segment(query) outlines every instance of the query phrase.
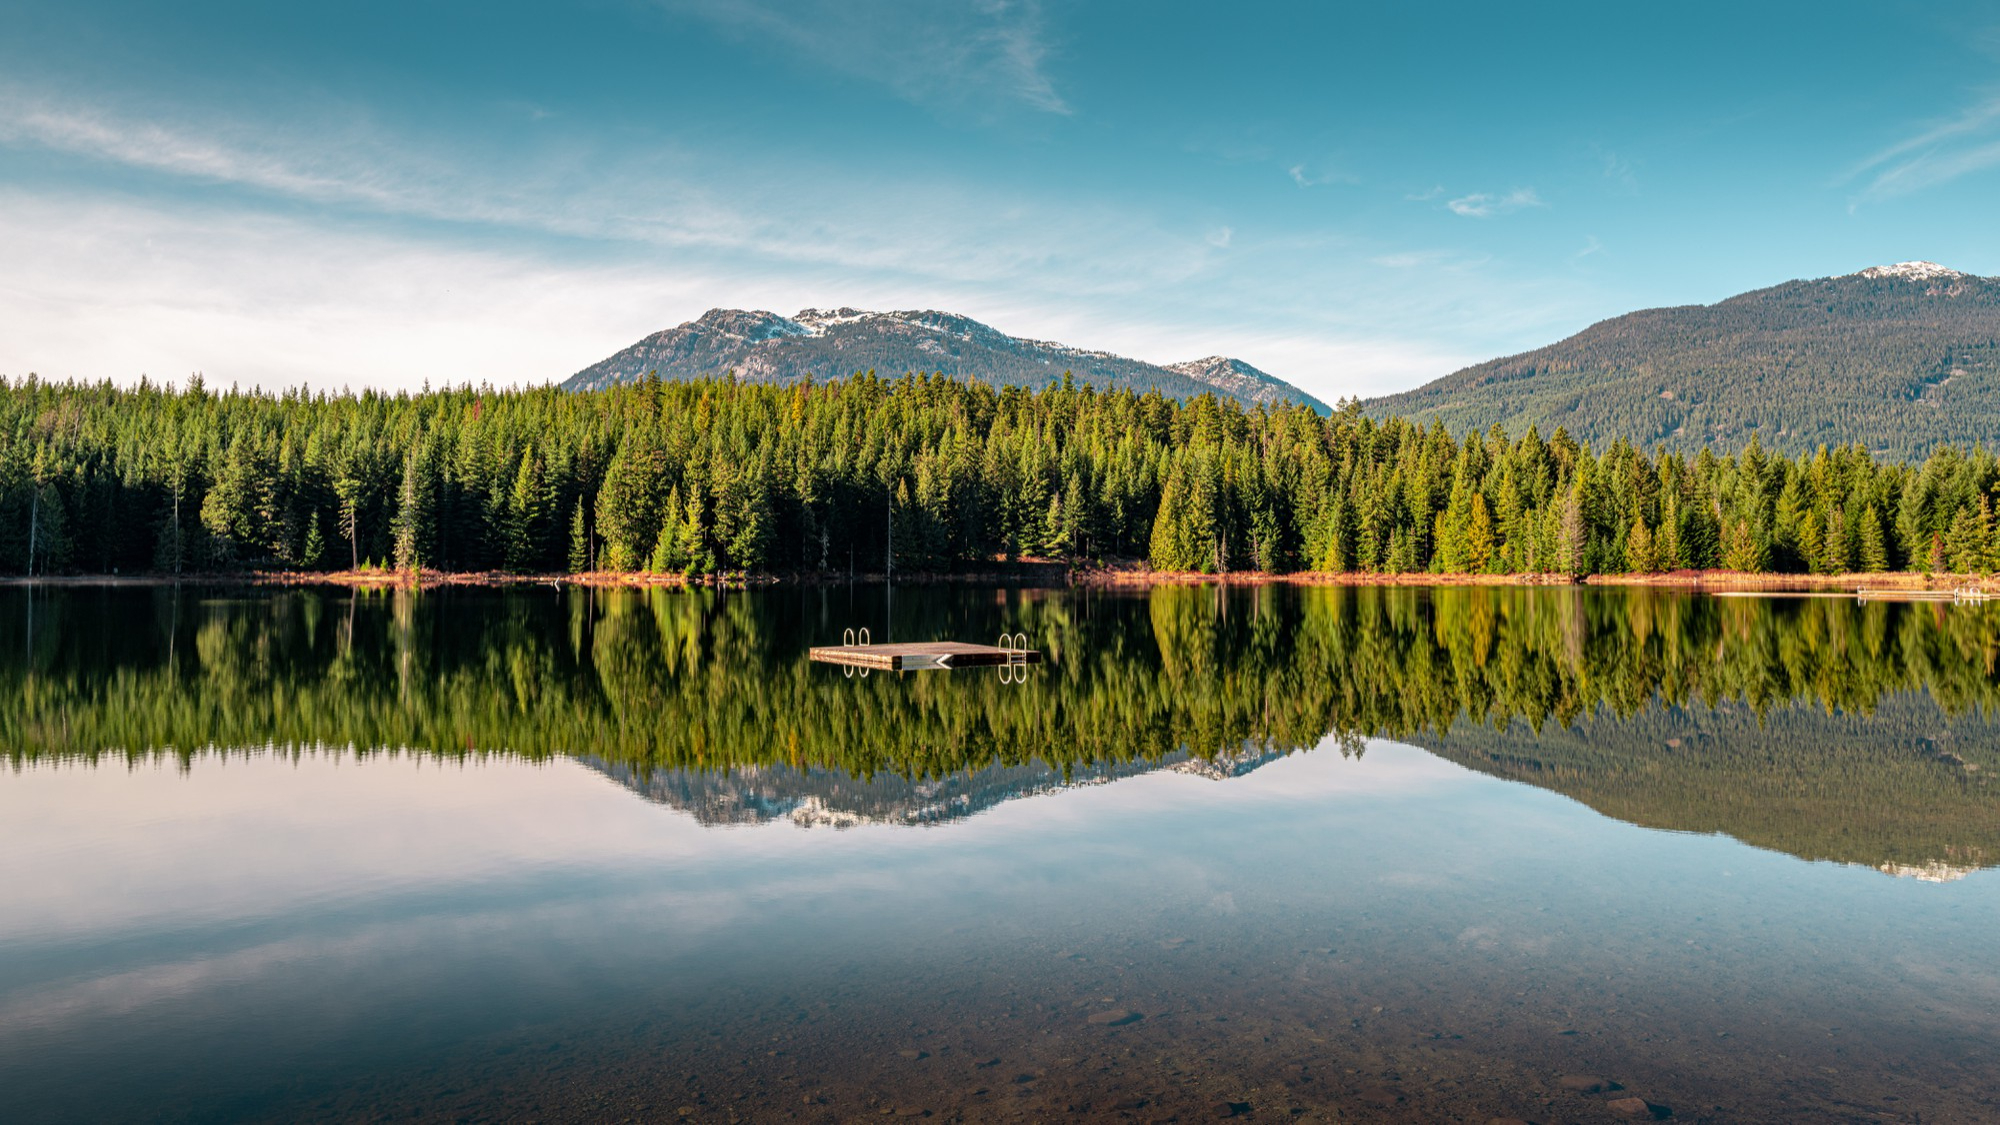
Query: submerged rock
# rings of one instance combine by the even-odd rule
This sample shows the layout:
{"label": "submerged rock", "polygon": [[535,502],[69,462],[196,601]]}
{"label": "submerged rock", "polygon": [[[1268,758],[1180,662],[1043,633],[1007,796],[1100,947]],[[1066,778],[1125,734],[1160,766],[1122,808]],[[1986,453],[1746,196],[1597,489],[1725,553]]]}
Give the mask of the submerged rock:
{"label": "submerged rock", "polygon": [[1121,1008],[1115,1008],[1091,1014],[1087,1019],[1089,1024],[1104,1026],[1122,1026],[1136,1022],[1144,1017],[1140,1014]]}
{"label": "submerged rock", "polygon": [[1564,1090],[1581,1093],[1594,1093],[1611,1091],[1620,1089],[1618,1084],[1594,1075],[1571,1074],[1560,1077],[1558,1081],[1559,1086]]}

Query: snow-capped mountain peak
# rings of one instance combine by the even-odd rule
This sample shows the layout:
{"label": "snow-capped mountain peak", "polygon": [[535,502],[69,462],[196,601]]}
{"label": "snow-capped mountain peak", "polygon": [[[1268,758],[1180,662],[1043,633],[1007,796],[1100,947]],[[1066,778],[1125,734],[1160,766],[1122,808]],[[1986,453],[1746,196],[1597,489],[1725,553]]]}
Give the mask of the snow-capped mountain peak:
{"label": "snow-capped mountain peak", "polygon": [[1873,266],[1858,272],[1857,276],[1869,279],[1899,278],[1914,281],[1922,281],[1940,279],[1955,279],[1965,277],[1964,273],[1929,261],[1913,260],[1887,265]]}
{"label": "snow-capped mountain peak", "polygon": [[812,329],[796,320],[763,310],[718,309],[712,309],[693,322],[667,331],[699,335],[704,333],[752,343],[768,340],[813,335]]}
{"label": "snow-capped mountain peak", "polygon": [[1247,404],[1293,402],[1324,412],[1324,403],[1244,362],[1220,356],[1165,366],[1054,342],[1011,336],[970,317],[939,310],[875,311],[843,307],[803,309],[790,318],[764,310],[713,309],[694,320],[656,333],[569,378],[563,385],[572,389],[596,389],[657,374],[666,379],[728,374],[753,383],[839,377],[867,370],[893,376],[909,371],[975,378],[995,384],[1042,388],[1066,373],[1101,390],[1158,391],[1181,399],[1214,392]]}

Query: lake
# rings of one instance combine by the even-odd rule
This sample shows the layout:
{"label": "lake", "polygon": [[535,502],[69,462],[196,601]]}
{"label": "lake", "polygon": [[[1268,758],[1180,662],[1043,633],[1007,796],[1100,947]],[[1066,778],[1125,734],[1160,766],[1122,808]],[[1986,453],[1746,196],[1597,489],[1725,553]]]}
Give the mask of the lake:
{"label": "lake", "polygon": [[[365,593],[174,588],[0,589],[0,1089],[9,1121],[839,1121],[867,1118],[1323,1121],[2000,1121],[2000,606],[1715,597],[1648,589],[1172,587],[1143,592],[837,586],[729,591],[525,589]],[[862,625],[879,641],[1027,635],[1048,661],[1033,669],[858,675],[804,655]]]}

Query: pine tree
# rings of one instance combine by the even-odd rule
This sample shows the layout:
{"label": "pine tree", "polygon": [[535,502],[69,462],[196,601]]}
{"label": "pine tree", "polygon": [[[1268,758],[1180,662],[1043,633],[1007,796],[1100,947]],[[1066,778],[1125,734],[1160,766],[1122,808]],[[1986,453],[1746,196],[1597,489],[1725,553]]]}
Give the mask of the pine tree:
{"label": "pine tree", "polygon": [[301,554],[301,562],[307,569],[316,569],[323,561],[326,549],[322,528],[322,520],[319,512],[315,510],[310,519],[307,535]]}
{"label": "pine tree", "polygon": [[602,559],[606,569],[623,572],[638,569],[647,557],[658,533],[660,517],[650,502],[650,493],[656,483],[652,478],[652,459],[629,442],[613,457],[598,495],[596,525],[602,546]]}
{"label": "pine tree", "polygon": [[1477,569],[1471,559],[1468,536],[1476,490],[1472,486],[1467,458],[1461,457],[1459,472],[1444,510],[1437,515],[1433,523],[1433,547],[1432,570],[1441,573],[1468,573]]}
{"label": "pine tree", "polygon": [[1826,528],[1823,538],[1824,548],[1822,573],[1833,574],[1846,574],[1850,564],[1845,519],[1842,509],[1836,505],[1828,510],[1826,517]]}
{"label": "pine tree", "polygon": [[1722,565],[1724,569],[1746,573],[1758,573],[1766,570],[1768,559],[1767,548],[1749,521],[1739,519],[1725,525]]}
{"label": "pine tree", "polygon": [[683,573],[689,569],[690,557],[683,545],[682,519],[685,513],[685,505],[679,488],[675,487],[670,491],[667,507],[668,518],[663,520],[650,555],[647,569],[655,573]]}
{"label": "pine tree", "polygon": [[[1573,478],[1562,505],[1554,561],[1558,572],[1574,577],[1582,574],[1586,566],[1587,533],[1584,518],[1585,481],[1579,472]],[[1564,436],[1560,429],[1557,436]]]}
{"label": "pine tree", "polygon": [[1990,530],[1982,525],[1978,511],[1970,507],[1960,507],[1956,513],[1944,539],[1944,556],[1951,572],[1958,574],[1973,574],[1984,569],[1990,542]]}
{"label": "pine tree", "polygon": [[1674,571],[1685,565],[1680,531],[1681,520],[1678,499],[1673,491],[1668,491],[1662,506],[1660,527],[1654,543],[1655,569],[1662,571]]}
{"label": "pine tree", "polygon": [[689,489],[684,509],[677,523],[676,557],[684,573],[706,575],[716,570],[716,560],[711,546],[706,523],[706,503],[702,490],[696,485]]}
{"label": "pine tree", "polygon": [[1464,560],[1468,573],[1486,573],[1495,551],[1493,520],[1483,495],[1475,492],[1473,497],[1465,534]]}
{"label": "pine tree", "polygon": [[662,525],[649,559],[647,568],[650,572],[660,574],[678,573],[686,568],[678,550],[679,530],[676,523],[669,522]]}
{"label": "pine tree", "polygon": [[1860,519],[1859,536],[1859,561],[1861,569],[1865,572],[1877,573],[1887,571],[1890,565],[1886,539],[1878,512],[1872,504],[1864,508]]}
{"label": "pine tree", "polygon": [[510,490],[507,513],[505,562],[509,570],[525,572],[537,569],[542,559],[542,541],[546,516],[545,508],[548,501],[541,462],[530,449],[523,453]]}
{"label": "pine tree", "polygon": [[1625,553],[1628,570],[1633,573],[1651,573],[1657,569],[1654,538],[1642,517],[1635,517],[1627,536]]}
{"label": "pine tree", "polygon": [[360,570],[359,544],[361,527],[360,516],[365,485],[361,475],[357,457],[349,450],[339,461],[338,473],[334,481],[334,491],[339,503],[341,530],[350,547],[350,567],[355,570]]}
{"label": "pine tree", "polygon": [[1177,572],[1201,569],[1201,561],[1196,555],[1187,527],[1189,502],[1185,473],[1178,466],[1164,485],[1153,523],[1149,547],[1150,563],[1155,570]]}
{"label": "pine tree", "polygon": [[570,529],[568,564],[569,572],[573,574],[587,573],[590,569],[589,539],[587,530],[584,499],[580,495],[574,506]]}
{"label": "pine tree", "polygon": [[432,496],[428,475],[423,470],[419,448],[413,448],[405,455],[402,481],[398,494],[397,508],[392,527],[396,569],[406,571],[416,571],[421,569],[433,517]]}

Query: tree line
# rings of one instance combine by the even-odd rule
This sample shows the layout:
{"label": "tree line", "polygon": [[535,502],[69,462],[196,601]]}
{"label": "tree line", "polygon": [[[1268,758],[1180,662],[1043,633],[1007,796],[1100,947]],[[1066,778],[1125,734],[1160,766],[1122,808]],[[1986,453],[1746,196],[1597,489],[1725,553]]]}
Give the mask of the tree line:
{"label": "tree line", "polygon": [[715,379],[640,382],[591,393],[464,386],[415,394],[214,393],[197,378],[181,388],[0,380],[0,573],[205,573],[264,568],[318,571],[369,566],[539,573],[603,570],[709,574],[823,574],[969,570],[1024,556],[1074,561],[1142,557],[1161,570],[1592,574],[1700,568],[1815,573],[1898,570],[1985,574],[2000,567],[1994,500],[2000,466],[1984,448],[1938,447],[1919,463],[1879,459],[1857,445],[1781,458],[1752,443],[1733,453],[1642,450],[1620,440],[1598,451],[1563,432],[1450,434],[1441,423],[1368,419],[1353,402],[1325,416],[1304,407],[1097,390],[1065,378],[1038,393],[931,375],[870,375],[781,386]]}

